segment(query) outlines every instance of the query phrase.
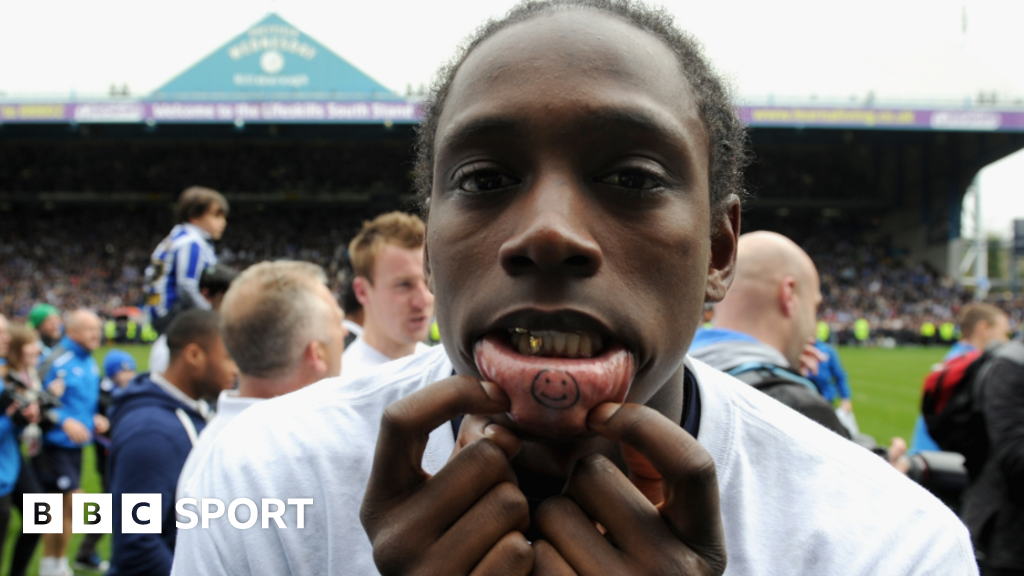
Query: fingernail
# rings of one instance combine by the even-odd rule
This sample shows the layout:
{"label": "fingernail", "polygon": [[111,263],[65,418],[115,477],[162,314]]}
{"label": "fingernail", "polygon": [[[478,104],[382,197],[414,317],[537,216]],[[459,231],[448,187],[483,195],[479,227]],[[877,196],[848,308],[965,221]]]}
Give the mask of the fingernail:
{"label": "fingernail", "polygon": [[493,383],[485,381],[481,381],[481,386],[489,398],[497,402],[507,403],[508,399],[506,394],[500,387]]}
{"label": "fingernail", "polygon": [[612,403],[604,403],[594,408],[590,413],[588,417],[588,425],[592,428],[596,426],[600,426],[606,424],[617,412],[623,405],[619,403]]}
{"label": "fingernail", "polygon": [[496,424],[492,423],[484,427],[483,431],[486,436],[493,436],[507,430],[503,427]]}

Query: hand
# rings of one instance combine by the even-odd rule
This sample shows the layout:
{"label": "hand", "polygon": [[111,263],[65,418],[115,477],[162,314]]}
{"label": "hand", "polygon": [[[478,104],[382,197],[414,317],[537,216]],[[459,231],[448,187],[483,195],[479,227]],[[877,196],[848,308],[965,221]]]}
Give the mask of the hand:
{"label": "hand", "polygon": [[94,414],[93,419],[95,432],[98,434],[104,434],[110,429],[110,424],[108,418],[101,414]]}
{"label": "hand", "polygon": [[39,422],[41,418],[39,403],[34,401],[20,411],[22,415],[28,422],[35,424]]}
{"label": "hand", "polygon": [[[508,459],[518,452],[519,444],[506,430],[476,422],[485,437],[460,445],[444,468],[431,478],[420,465],[430,432],[460,414],[494,414],[509,410],[508,397],[497,386],[464,376],[457,376],[437,382],[389,406],[383,416],[370,478],[360,513],[361,521],[373,546],[375,563],[382,574],[494,575],[529,575],[533,561],[533,551],[522,533],[529,525],[528,505],[518,486]],[[498,442],[489,439],[500,435]]]}
{"label": "hand", "polygon": [[800,357],[799,371],[803,376],[807,377],[818,374],[820,365],[828,359],[827,355],[815,346],[816,338],[812,337],[806,342]]}
{"label": "hand", "polygon": [[651,482],[661,481],[661,497],[655,505],[605,456],[593,455],[581,459],[572,472],[563,495],[546,500],[535,512],[534,523],[544,538],[535,542],[534,575],[670,574],[717,575],[725,571],[726,549],[720,511],[715,465],[709,454],[681,427],[650,408],[633,404],[602,404],[589,413],[588,424],[591,430],[635,450],[630,467],[640,462],[648,463],[640,472],[649,489]]}
{"label": "hand", "polygon": [[842,399],[839,405],[840,409],[841,409],[849,413],[853,413],[852,402],[850,399]]}
{"label": "hand", "polygon": [[910,470],[911,464],[910,460],[906,455],[908,448],[905,440],[899,437],[892,437],[888,453],[889,463],[897,470],[903,474],[907,474]]}
{"label": "hand", "polygon": [[46,388],[49,392],[58,397],[62,397],[66,389],[66,384],[62,378],[56,378],[49,383]]}
{"label": "hand", "polygon": [[67,418],[62,425],[63,430],[71,441],[77,444],[86,444],[91,438],[91,434],[84,424],[73,418]]}

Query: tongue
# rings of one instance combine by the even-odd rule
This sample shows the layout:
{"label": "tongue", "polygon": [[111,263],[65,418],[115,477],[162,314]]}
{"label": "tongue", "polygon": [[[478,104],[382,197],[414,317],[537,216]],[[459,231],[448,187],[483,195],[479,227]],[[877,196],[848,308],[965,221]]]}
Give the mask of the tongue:
{"label": "tongue", "polygon": [[632,358],[621,344],[610,342],[599,357],[574,359],[522,355],[511,349],[502,335],[492,332],[476,344],[474,352],[476,364],[483,378],[500,386],[511,399],[510,417],[524,432],[543,437],[570,437],[587,433],[586,416],[591,409],[604,402],[623,402],[630,384],[632,373]]}

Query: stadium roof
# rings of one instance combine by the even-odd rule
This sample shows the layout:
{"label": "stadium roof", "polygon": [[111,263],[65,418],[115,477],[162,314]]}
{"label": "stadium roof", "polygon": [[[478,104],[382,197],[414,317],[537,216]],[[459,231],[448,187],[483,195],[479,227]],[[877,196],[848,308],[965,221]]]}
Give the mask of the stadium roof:
{"label": "stadium roof", "polygon": [[395,100],[400,98],[390,90],[277,15],[272,13],[216,50],[210,55],[153,92],[150,99],[160,100]]}

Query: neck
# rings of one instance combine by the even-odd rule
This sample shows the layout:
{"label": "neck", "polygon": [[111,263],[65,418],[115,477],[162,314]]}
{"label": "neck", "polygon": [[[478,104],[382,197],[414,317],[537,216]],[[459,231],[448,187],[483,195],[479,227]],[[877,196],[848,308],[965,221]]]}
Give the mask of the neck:
{"label": "neck", "polygon": [[721,322],[717,323],[718,327],[742,333],[752,337],[764,344],[780,352],[790,362],[787,344],[789,331],[786,319],[780,318],[764,323],[743,323]]}
{"label": "neck", "polygon": [[179,364],[171,364],[168,368],[162,375],[165,379],[193,400],[197,400],[199,396],[192,382],[184,368]]}
{"label": "neck", "polygon": [[286,394],[304,387],[320,379],[301,370],[281,378],[264,378],[243,374],[239,374],[238,397],[267,399]]}
{"label": "neck", "polygon": [[386,335],[383,330],[380,330],[372,317],[368,317],[363,331],[362,337],[365,342],[386,356],[392,359],[396,359],[411,355],[415,352],[415,343],[407,344],[395,341]]}

